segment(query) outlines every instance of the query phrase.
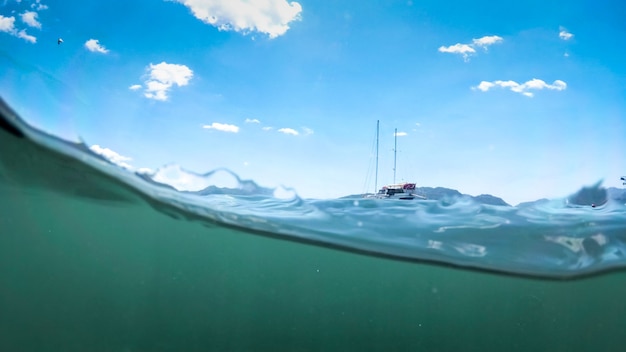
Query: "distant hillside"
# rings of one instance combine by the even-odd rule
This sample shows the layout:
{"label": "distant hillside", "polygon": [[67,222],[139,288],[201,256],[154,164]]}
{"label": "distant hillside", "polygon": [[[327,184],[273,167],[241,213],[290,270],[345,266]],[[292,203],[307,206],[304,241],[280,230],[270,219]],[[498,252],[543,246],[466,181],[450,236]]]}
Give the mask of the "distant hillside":
{"label": "distant hillside", "polygon": [[615,200],[619,202],[626,202],[626,189],[621,189],[613,187],[607,188],[602,188],[599,183],[592,186],[584,187],[574,194],[568,197],[568,201],[570,204],[585,205],[590,205],[594,204],[598,205],[603,204],[609,199]]}
{"label": "distant hillside", "polygon": [[601,183],[599,182],[591,186],[587,186],[582,188],[578,191],[567,198],[569,204],[578,205],[598,205],[606,203],[609,196],[606,188],[601,187]]}
{"label": "distant hillside", "polygon": [[[452,200],[460,198],[468,198],[478,203],[482,204],[506,206],[511,206],[500,198],[491,195],[485,194],[474,196],[463,194],[456,190],[442,187],[418,187],[415,192],[416,194],[425,196],[429,200]],[[340,198],[358,198],[363,196],[360,194],[346,196]]]}
{"label": "distant hillside", "polygon": [[481,195],[475,196],[471,196],[472,199],[477,202],[483,204],[496,205],[507,206],[511,206],[502,199],[488,194],[483,194]]}
{"label": "distant hillside", "polygon": [[[612,199],[617,201],[626,203],[626,189],[611,187],[606,189],[601,187],[599,183],[592,186],[583,188],[567,198],[570,204],[587,205],[595,204],[599,205],[605,203],[607,199]],[[418,187],[414,193],[425,196],[428,200],[437,200],[452,201],[459,198],[466,198],[471,199],[477,203],[484,204],[502,206],[511,206],[502,199],[493,195],[483,194],[477,196],[473,196],[461,193],[457,190],[443,187]],[[222,188],[214,186],[210,186],[202,190],[193,192],[185,192],[197,194],[203,196],[214,194],[245,195],[272,195],[274,190],[259,187],[252,183],[240,188]],[[541,203],[550,202],[546,198],[533,201],[520,203],[516,207],[524,207],[536,205]],[[153,180],[149,175],[137,174],[138,176],[151,183],[173,189],[173,187]],[[363,194],[354,194],[340,198],[361,198]]]}
{"label": "distant hillside", "polygon": [[190,193],[202,196],[213,195],[217,194],[236,195],[264,195],[269,196],[273,195],[273,189],[269,189],[258,187],[254,185],[248,185],[248,187],[236,188],[228,188],[222,187],[210,186],[198,191],[183,191],[186,193]]}
{"label": "distant hillside", "polygon": [[546,198],[543,198],[538,200],[525,202],[519,203],[516,207],[520,208],[533,206],[542,204],[550,202],[550,200]]}
{"label": "distant hillside", "polygon": [[[626,189],[621,189],[613,187],[607,188],[602,188],[597,185],[593,187],[586,187],[568,197],[567,199],[570,204],[585,205],[597,204],[599,205],[605,203],[607,199],[612,199],[621,202],[626,202]],[[546,198],[518,204],[517,207],[524,207],[533,206],[549,202],[550,200]]]}
{"label": "distant hillside", "polygon": [[622,202],[626,202],[626,189],[622,188],[623,189],[612,187],[611,187],[607,189],[607,194],[610,199],[616,200]]}
{"label": "distant hillside", "polygon": [[500,198],[488,194],[484,194],[476,196],[472,196],[465,194],[463,194],[456,190],[442,187],[420,187],[416,189],[416,193],[425,196],[429,199],[434,200],[440,200],[453,199],[463,197],[469,198],[478,203],[483,204],[505,206],[511,206]]}
{"label": "distant hillside", "polygon": [[[223,195],[261,195],[272,196],[275,190],[256,186],[253,182],[245,181],[241,188],[235,188],[219,187],[211,185],[201,190],[195,191],[187,191],[183,190],[178,192],[184,193],[195,194],[201,196],[205,196],[218,194]],[[151,175],[146,174],[136,173],[136,175],[146,181],[146,182],[173,190],[176,190],[176,188],[168,184],[153,180]]]}
{"label": "distant hillside", "polygon": [[[601,204],[605,203],[607,199],[611,199],[621,202],[626,202],[626,189],[612,187],[604,189],[598,184],[590,187],[585,187],[568,198],[570,204],[586,205],[597,204]],[[416,189],[416,193],[425,196],[430,200],[451,200],[457,198],[466,197],[471,199],[478,203],[482,204],[511,206],[502,199],[488,194],[473,196],[463,194],[456,190],[442,187],[420,187]],[[539,200],[520,203],[515,207],[526,207],[548,202],[550,201],[544,198]],[[349,198],[359,197],[362,195],[352,195],[344,198]]]}

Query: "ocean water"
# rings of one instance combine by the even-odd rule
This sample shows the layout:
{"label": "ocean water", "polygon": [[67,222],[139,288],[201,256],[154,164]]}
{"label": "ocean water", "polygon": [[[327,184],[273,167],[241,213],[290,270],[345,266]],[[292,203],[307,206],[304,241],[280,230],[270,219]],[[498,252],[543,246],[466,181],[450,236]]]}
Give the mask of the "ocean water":
{"label": "ocean water", "polygon": [[67,142],[29,126],[4,103],[0,104],[0,351],[471,351],[622,351],[626,342],[626,205],[611,198],[595,207],[555,200],[518,207],[489,206],[462,199],[405,202],[355,198],[322,200],[301,199],[294,194],[284,196],[241,179],[233,189],[208,188],[204,193],[181,192],[155,181],[154,175],[132,173],[91,152],[85,145]]}

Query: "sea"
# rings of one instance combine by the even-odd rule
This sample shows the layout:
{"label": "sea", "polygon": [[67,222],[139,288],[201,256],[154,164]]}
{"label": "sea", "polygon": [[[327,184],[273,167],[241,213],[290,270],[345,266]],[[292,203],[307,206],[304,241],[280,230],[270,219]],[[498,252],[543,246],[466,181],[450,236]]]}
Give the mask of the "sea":
{"label": "sea", "polygon": [[626,204],[611,197],[592,205],[559,198],[512,207],[481,204],[467,198],[403,201],[358,198],[303,199],[296,193],[278,196],[275,191],[241,179],[233,188],[208,187],[204,192],[182,192],[149,174],[125,169],[96,154],[84,144],[67,141],[30,126],[5,102],[0,100],[0,351],[521,351],[625,351],[626,340]]}

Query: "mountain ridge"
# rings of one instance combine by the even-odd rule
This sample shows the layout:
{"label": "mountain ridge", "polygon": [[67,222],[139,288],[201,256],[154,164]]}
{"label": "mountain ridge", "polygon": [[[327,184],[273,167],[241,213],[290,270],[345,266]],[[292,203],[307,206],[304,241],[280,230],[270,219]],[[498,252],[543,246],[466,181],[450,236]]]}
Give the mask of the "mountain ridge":
{"label": "mountain ridge", "polygon": [[[596,185],[588,187],[584,187],[577,192],[566,198],[569,204],[586,205],[600,205],[604,203],[609,199],[622,202],[626,202],[626,189],[622,189],[614,187],[603,188],[596,184]],[[418,187],[414,193],[425,196],[430,200],[449,200],[459,198],[468,198],[480,204],[508,206],[512,206],[499,197],[489,194],[482,194],[475,196],[464,194],[457,190],[443,187]],[[550,201],[547,197],[537,200],[519,203],[516,207],[524,207],[539,203],[544,203]],[[362,197],[362,194],[345,196],[340,198],[349,198]]]}

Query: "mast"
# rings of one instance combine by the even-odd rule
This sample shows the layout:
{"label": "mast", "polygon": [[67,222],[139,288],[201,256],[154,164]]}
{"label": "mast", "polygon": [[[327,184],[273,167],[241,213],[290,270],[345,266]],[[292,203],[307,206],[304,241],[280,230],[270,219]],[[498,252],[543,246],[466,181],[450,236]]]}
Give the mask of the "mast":
{"label": "mast", "polygon": [[379,154],[379,120],[377,120],[376,139],[376,157],[375,176],[375,186],[374,193],[376,194],[378,191],[377,184],[378,174]]}
{"label": "mast", "polygon": [[395,128],[394,133],[394,159],[393,178],[393,182],[395,185],[396,181],[396,165],[397,147],[397,128]]}

